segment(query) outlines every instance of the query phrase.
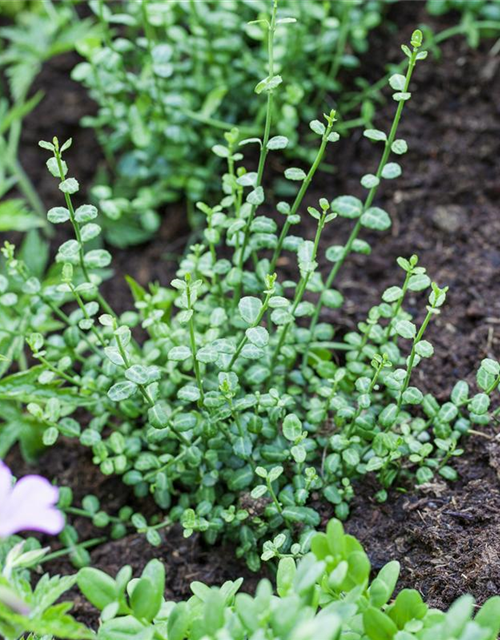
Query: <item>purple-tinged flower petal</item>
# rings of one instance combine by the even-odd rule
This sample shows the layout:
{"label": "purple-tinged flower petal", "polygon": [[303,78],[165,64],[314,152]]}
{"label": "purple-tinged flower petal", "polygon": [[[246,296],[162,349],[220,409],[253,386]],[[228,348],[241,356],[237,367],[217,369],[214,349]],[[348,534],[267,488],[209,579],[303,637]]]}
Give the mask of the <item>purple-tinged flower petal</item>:
{"label": "purple-tinged flower petal", "polygon": [[17,482],[4,502],[0,506],[0,537],[7,537],[21,531],[29,530],[53,534],[59,533],[64,528],[64,517],[56,508],[59,492],[57,488],[53,486],[45,479],[38,476],[26,476]]}
{"label": "purple-tinged flower petal", "polygon": [[12,475],[9,468],[0,460],[0,509],[10,493],[12,488]]}

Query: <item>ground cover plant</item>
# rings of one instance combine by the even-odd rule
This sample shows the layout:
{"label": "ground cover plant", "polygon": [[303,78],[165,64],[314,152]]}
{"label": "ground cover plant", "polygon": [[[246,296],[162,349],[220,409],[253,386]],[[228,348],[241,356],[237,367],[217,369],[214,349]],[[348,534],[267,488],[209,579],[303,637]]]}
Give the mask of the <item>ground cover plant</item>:
{"label": "ground cover plant", "polygon": [[[157,232],[163,206],[185,196],[192,226],[200,223],[194,204],[213,192],[211,174],[221,166],[221,158],[209,152],[218,143],[222,132],[237,124],[247,137],[258,136],[266,114],[265,105],[252,99],[253,86],[266,74],[267,54],[265,17],[269,4],[263,0],[224,2],[221,6],[208,2],[176,2],[166,5],[150,2],[106,5],[102,0],[90,4],[103,33],[99,40],[93,34],[78,47],[87,60],[74,68],[73,77],[84,84],[100,107],[96,116],[86,117],[83,123],[96,131],[107,159],[93,196],[104,215],[103,224],[107,239],[117,246],[140,243]],[[386,79],[373,86],[358,76],[356,90],[342,91],[341,77],[359,68],[359,56],[367,51],[367,35],[380,24],[388,3],[372,0],[365,2],[347,1],[339,3],[310,0],[306,6],[296,0],[284,0],[279,7],[285,20],[294,24],[291,29],[277,19],[277,45],[274,53],[276,73],[286,77],[285,90],[278,92],[272,107],[276,133],[288,137],[287,155],[311,162],[315,155],[305,136],[298,140],[299,126],[313,120],[325,101],[340,112],[339,132],[355,126],[370,126]],[[436,48],[444,38],[463,33],[475,47],[486,29],[500,34],[500,21],[497,2],[484,2],[480,8],[469,3],[429,4],[429,10],[435,13],[460,8],[464,17],[454,31],[431,37]]]}
{"label": "ground cover plant", "polygon": [[[117,317],[98,289],[102,272],[112,261],[107,250],[88,248],[100,232],[97,209],[92,205],[72,206],[79,187],[63,157],[71,142],[41,142],[51,155],[47,166],[58,181],[66,206],[49,210],[49,222],[71,225],[75,237],[60,246],[55,261],[62,266],[60,282],[41,283],[16,256],[14,246],[8,243],[2,248],[10,277],[2,279],[3,301],[17,326],[22,323],[36,366],[4,378],[0,385],[0,398],[26,405],[28,442],[34,431],[47,447],[55,444],[60,434],[78,439],[93,450],[94,461],[105,475],[118,474],[142,498],[152,492],[166,519],[150,523],[138,512],[130,522],[154,544],[159,542],[158,529],[180,520],[187,535],[200,531],[210,544],[222,538],[237,542],[237,554],[256,570],[261,560],[306,551],[311,531],[321,523],[314,501],[325,499],[334,505],[337,518],[347,518],[355,480],[373,473],[379,484],[377,499],[384,501],[390,486],[414,474],[418,483],[430,482],[436,473],[450,480],[457,476],[449,461],[461,453],[460,436],[489,421],[491,398],[500,383],[500,364],[489,358],[482,362],[477,375],[478,393],[472,393],[465,381],[456,384],[449,402],[441,403],[412,384],[412,374],[422,359],[431,357],[434,350],[423,334],[446,300],[446,290],[432,282],[415,256],[397,260],[402,274],[356,331],[335,342],[334,327],[319,322],[322,308],[340,308],[343,296],[332,286],[350,252],[370,253],[370,245],[359,236],[363,230],[385,231],[391,224],[388,214],[374,203],[380,183],[399,176],[402,167],[389,157],[403,155],[408,145],[396,136],[416,64],[424,57],[421,31],[415,31],[410,47],[402,45],[407,62],[406,74],[390,77],[396,109],[391,131],[365,130],[365,136],[382,146],[377,170],[360,178],[365,200],[349,195],[322,200],[308,211],[318,224],[314,240],[290,235],[291,228],[300,221],[298,211],[327,145],[337,141],[334,110],[310,125],[318,140],[317,156],[308,172],[292,167],[285,170],[285,179],[299,184],[295,200],[276,204],[283,221],[280,232],[274,219],[263,214],[267,196],[262,185],[267,156],[287,145],[285,136],[271,136],[274,94],[279,86],[272,66],[277,4],[268,23],[269,72],[256,91],[268,95],[264,138],[239,141],[261,149],[257,173],[240,166],[243,157],[237,148],[239,133],[231,131],[216,152],[227,157],[228,171],[223,178],[225,196],[219,205],[197,204],[207,219],[204,242],[191,246],[170,289],[154,287],[147,291],[130,279],[137,309]],[[331,246],[326,253],[333,266],[325,279],[316,271],[321,232],[339,216],[354,220],[352,232],[344,246]],[[297,254],[297,279],[278,280],[275,268],[283,251]],[[426,312],[418,326],[404,307],[408,292],[421,292]],[[148,335],[144,341],[133,335],[139,327]],[[331,356],[337,352],[344,354],[344,366]],[[90,419],[80,420],[76,410],[84,409]],[[77,307],[72,311],[63,306],[72,300]]]}
{"label": "ground cover plant", "polygon": [[[253,88],[265,74],[268,53],[265,20],[268,10],[268,2],[225,2],[220,5],[200,1],[163,4],[150,2],[107,5],[103,2],[90,3],[103,32],[100,41],[93,38],[79,47],[87,60],[76,67],[72,76],[87,87],[99,106],[98,115],[84,119],[84,124],[96,130],[106,155],[109,175],[101,177],[103,184],[95,189],[94,195],[102,210],[108,239],[119,246],[140,242],[152,235],[159,225],[158,213],[163,205],[186,195],[191,217],[195,215],[193,204],[209,192],[212,172],[220,167],[220,158],[210,152],[224,131],[229,131],[236,124],[246,131],[247,137],[257,135],[265,118],[265,105],[252,99]],[[312,119],[328,92],[339,87],[338,76],[341,67],[358,65],[356,54],[366,51],[366,34],[380,23],[383,3],[373,0],[369,2],[324,3],[314,0],[307,7],[294,0],[284,0],[279,8],[285,18],[277,18],[278,43],[274,52],[276,75],[285,69],[289,80],[273,106],[273,115],[279,132],[289,138],[289,146],[298,152],[302,147],[297,145],[297,124]],[[287,31],[285,22],[295,23],[293,31]],[[348,43],[353,53],[347,54]]]}
{"label": "ground cover plant", "polygon": [[[116,510],[95,496],[74,500],[70,486],[56,489],[40,478],[26,478],[13,485],[10,470],[0,464],[0,631],[6,638],[93,638],[95,633],[69,616],[71,602],[56,604],[62,595],[77,586],[101,613],[98,637],[191,638],[359,638],[495,640],[499,624],[499,599],[491,598],[477,614],[471,598],[461,598],[447,614],[429,609],[416,590],[394,591],[400,567],[392,562],[375,575],[361,546],[341,528],[355,493],[366,490],[382,505],[390,491],[435,486],[457,478],[456,460],[470,444],[467,436],[490,437],[481,430],[497,420],[500,365],[493,357],[482,358],[474,386],[458,381],[449,398],[422,390],[422,362],[434,354],[428,333],[443,308],[448,289],[433,282],[415,255],[405,251],[394,266],[394,280],[362,323],[347,333],[329,320],[342,315],[343,295],[336,289],[346,263],[366,264],[378,231],[388,231],[392,220],[381,206],[387,180],[396,180],[406,168],[408,145],[398,130],[408,102],[422,99],[412,84],[427,58],[420,29],[403,48],[404,65],[390,79],[393,110],[392,126],[364,129],[364,137],[380,155],[349,196],[326,189],[313,207],[310,188],[327,149],[337,149],[339,116],[333,109],[309,124],[317,146],[309,166],[295,167],[281,155],[290,141],[275,128],[273,106],[282,88],[273,63],[276,6],[266,21],[269,57],[268,75],[256,87],[266,113],[262,137],[231,129],[212,152],[228,165],[221,182],[224,196],[196,203],[206,222],[198,243],[189,245],[171,287],[144,286],[127,277],[136,306],[118,314],[108,296],[112,257],[99,243],[102,216],[95,206],[82,203],[70,156],[71,140],[40,143],[48,155],[47,166],[61,192],[61,203],[48,211],[48,223],[59,226],[55,262],[47,273],[32,270],[30,252],[19,253],[10,241],[3,244],[4,275],[0,278],[2,346],[0,412],[6,423],[0,431],[1,458],[18,442],[28,461],[47,448],[64,453],[65,442],[80,441],[104,476],[118,476],[135,494],[136,499]],[[266,560],[274,580],[261,582],[254,596],[238,593],[241,581],[226,583],[220,591],[194,582],[192,600],[178,604],[165,600],[165,568],[155,559],[138,571],[126,566],[113,578],[90,567],[89,547],[138,531],[155,547],[177,522],[188,538],[195,533],[209,545],[228,541],[254,572]],[[39,568],[67,554],[80,570],[77,576],[42,576]],[[27,528],[60,535],[63,547],[52,554],[35,539],[24,540],[16,535]],[[73,517],[88,518],[104,535],[80,544]],[[278,203],[268,178],[272,159],[289,185]],[[333,244],[338,224],[351,230],[344,244]],[[334,511],[337,517],[323,534],[317,534]],[[332,266],[325,272],[318,267],[326,258]],[[316,229],[302,225],[306,214]],[[54,508],[56,498],[67,523]]]}

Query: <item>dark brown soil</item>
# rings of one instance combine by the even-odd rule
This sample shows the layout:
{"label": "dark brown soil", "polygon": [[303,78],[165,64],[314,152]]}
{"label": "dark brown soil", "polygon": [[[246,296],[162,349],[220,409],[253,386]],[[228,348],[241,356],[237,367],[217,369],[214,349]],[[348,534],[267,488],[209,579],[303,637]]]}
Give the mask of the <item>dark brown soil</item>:
{"label": "dark brown soil", "polygon": [[[343,331],[353,327],[378,300],[382,291],[400,277],[394,268],[396,257],[417,253],[433,278],[441,285],[450,285],[447,307],[428,331],[435,348],[436,356],[421,369],[419,385],[444,399],[460,377],[473,381],[478,362],[486,356],[499,358],[500,328],[500,180],[500,90],[500,59],[489,55],[491,43],[483,42],[477,51],[469,49],[463,39],[456,38],[443,44],[441,59],[422,62],[414,74],[413,97],[405,111],[398,137],[406,138],[411,151],[401,159],[404,175],[382,189],[378,203],[389,211],[394,222],[392,231],[375,239],[373,256],[349,259],[338,285],[347,300],[340,314],[332,313],[327,317]],[[419,589],[433,606],[448,606],[453,599],[468,591],[480,602],[500,591],[500,447],[497,424],[483,436],[473,436],[465,443],[466,453],[457,463],[461,479],[454,484],[441,482],[405,494],[394,491],[385,505],[374,503],[371,487],[360,488],[346,529],[361,538],[376,569],[393,558],[402,561],[401,585]],[[166,532],[162,546],[154,550],[136,535],[105,545],[91,552],[94,565],[112,573],[127,561],[138,571],[151,557],[161,557],[167,565],[168,597],[185,598],[190,580],[202,580],[213,584],[245,574],[250,588],[256,583],[228,548],[206,549],[196,537],[185,541],[176,529]],[[74,444],[65,443],[42,458],[38,469],[63,485],[74,486],[77,497],[95,492],[110,511],[128,502],[128,490],[115,480],[104,479],[93,468],[86,452]],[[116,271],[133,275],[142,285],[155,278],[167,285],[173,269],[162,257],[168,252],[181,252],[186,233],[182,207],[175,207],[165,219],[160,235],[147,246],[117,253]],[[350,193],[363,196],[358,178],[376,168],[380,150],[358,133],[336,145],[328,159],[339,167],[334,177],[320,176],[310,200]],[[77,120],[90,106],[81,91],[66,81],[66,70],[54,82],[55,103],[47,111],[47,120],[30,118],[26,131],[30,141],[49,136],[54,122],[61,124],[60,138],[78,133]],[[386,61],[395,62],[401,58],[397,41],[406,42],[412,30],[422,19],[423,3],[404,1],[392,9],[391,17],[399,29],[389,38],[378,37],[368,72],[377,80]],[[71,153],[73,173],[86,185],[100,157],[90,132],[82,131]],[[24,161],[48,202],[58,194],[40,171],[44,159],[38,151]],[[334,222],[325,244],[339,244],[349,231],[348,224]],[[396,105],[390,100],[382,108],[375,125],[387,131]],[[125,283],[121,288],[107,289],[118,309],[126,308],[129,299]],[[100,534],[83,520],[76,523],[84,539]],[[50,571],[70,572],[67,561],[51,562]],[[88,619],[86,606],[78,598],[75,609],[80,619]],[[424,307],[424,300],[411,301],[416,317]],[[456,15],[441,19],[440,27],[456,24]],[[53,74],[44,79],[52,83]]]}
{"label": "dark brown soil", "polygon": [[[409,495],[393,495],[386,505],[375,504],[365,487],[356,499],[352,517],[347,524],[347,530],[358,538],[367,548],[374,568],[378,569],[391,559],[398,559],[402,565],[400,586],[418,589],[433,607],[447,607],[455,599],[467,592],[472,593],[480,602],[500,592],[500,546],[498,538],[500,523],[500,442],[479,437],[467,443],[465,456],[460,459],[456,466],[460,473],[460,480],[451,486],[444,482],[437,482]],[[493,430],[485,434],[492,437]]]}

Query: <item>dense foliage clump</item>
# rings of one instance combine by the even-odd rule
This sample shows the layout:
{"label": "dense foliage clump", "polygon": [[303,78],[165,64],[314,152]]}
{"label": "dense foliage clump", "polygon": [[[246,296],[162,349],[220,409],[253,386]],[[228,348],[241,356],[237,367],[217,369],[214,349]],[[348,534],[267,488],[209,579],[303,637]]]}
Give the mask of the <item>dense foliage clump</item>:
{"label": "dense foliage clump", "polygon": [[[421,381],[434,350],[427,331],[446,301],[448,287],[435,283],[414,254],[398,258],[393,283],[351,332],[342,321],[341,267],[354,254],[369,256],[377,233],[389,230],[393,221],[382,205],[380,187],[401,175],[408,143],[397,134],[405,106],[412,97],[414,69],[446,38],[463,33],[475,47],[481,34],[497,27],[499,0],[427,2],[431,13],[461,9],[460,23],[434,36],[425,27],[415,30],[387,79],[372,86],[358,79],[357,93],[339,93],[339,70],[357,65],[356,55],[366,50],[366,33],[380,21],[386,2],[274,0],[88,2],[95,17],[80,19],[78,0],[19,2],[18,24],[0,28],[0,38],[9,43],[0,54],[9,90],[0,100],[0,197],[0,231],[29,232],[18,249],[8,237],[0,256],[0,636],[8,640],[127,640],[496,640],[500,629],[500,598],[493,597],[476,610],[471,596],[459,598],[447,613],[431,609],[415,589],[396,590],[400,564],[391,561],[374,576],[367,553],[342,527],[359,484],[369,484],[376,502],[385,502],[392,487],[404,491],[440,479],[456,480],[454,458],[462,454],[466,437],[499,415],[500,362],[489,357],[481,361],[474,385],[455,379],[447,402],[434,396],[432,380]],[[98,102],[98,113],[85,123],[95,129],[105,152],[107,170],[92,193],[92,204],[80,204],[80,186],[67,164],[72,141],[40,141],[62,200],[47,212],[18,159],[23,121],[43,97],[31,89],[43,62],[74,47],[86,58],[73,72]],[[272,581],[262,579],[254,594],[240,593],[241,578],[217,588],[194,582],[188,602],[165,601],[166,571],[161,561],[144,559],[139,578],[125,565],[114,578],[91,566],[90,549],[135,530],[157,547],[174,523],[188,537],[196,533],[208,544],[228,541],[254,572],[267,560]],[[112,256],[103,240],[123,246],[144,241],[158,228],[160,207],[184,195],[188,198],[193,232],[170,287],[127,278],[134,304],[128,311],[117,314],[102,283],[113,279]],[[29,463],[63,438],[77,440],[104,476],[119,476],[136,498],[119,497],[116,514],[92,494],[76,503],[71,486],[57,487],[38,475],[20,477],[2,461],[15,444]],[[330,149],[355,124],[363,126],[363,135],[380,149],[380,157],[352,194],[326,193],[314,203],[309,190]],[[74,619],[62,596],[76,586],[99,613],[98,630]],[[391,87],[395,115],[387,131],[374,128],[374,104],[382,85]],[[52,576],[39,568],[67,554],[78,575]],[[72,517],[88,517],[103,537],[81,541]],[[20,538],[19,533],[32,530],[59,538],[60,547],[52,553],[42,537]],[[58,239],[49,268],[49,246],[41,235]],[[332,243],[340,217],[345,241]],[[361,108],[357,121],[345,120],[353,105]]]}
{"label": "dense foliage clump", "polygon": [[[425,484],[437,473],[451,480],[457,476],[449,461],[461,452],[458,440],[475,425],[489,422],[490,397],[500,384],[500,364],[484,359],[478,373],[479,393],[472,395],[466,382],[457,382],[450,401],[442,404],[412,383],[412,375],[421,362],[434,354],[424,332],[445,301],[446,289],[434,284],[414,256],[398,259],[401,275],[356,330],[336,341],[334,326],[320,321],[323,310],[342,307],[343,297],[333,284],[350,252],[370,253],[370,244],[359,236],[365,231],[385,231],[392,225],[388,213],[374,203],[380,183],[401,174],[401,166],[390,157],[404,155],[408,144],[396,136],[416,62],[424,57],[421,31],[414,32],[410,47],[402,46],[407,60],[406,75],[395,74],[390,80],[396,107],[391,131],[365,130],[365,136],[382,146],[379,167],[361,178],[364,200],[348,194],[322,200],[308,211],[318,225],[315,238],[305,239],[289,233],[300,220],[302,202],[327,146],[337,141],[335,111],[310,124],[318,139],[317,154],[308,172],[291,166],[284,177],[297,186],[295,199],[275,205],[282,224],[269,214],[274,210],[262,185],[267,157],[288,144],[286,136],[271,136],[274,96],[280,82],[273,69],[273,39],[276,22],[276,4],[269,26],[269,75],[259,83],[257,92],[268,95],[264,138],[242,140],[236,129],[214,151],[228,162],[220,204],[197,203],[207,222],[201,240],[187,250],[171,289],[153,285],[147,291],[130,279],[136,309],[118,317],[98,289],[112,256],[105,250],[91,247],[100,230],[96,206],[72,204],[79,183],[70,175],[63,155],[71,143],[40,143],[52,154],[47,167],[58,180],[67,206],[51,208],[47,217],[52,224],[69,224],[75,236],[61,245],[55,258],[62,275],[42,284],[7,243],[3,250],[10,276],[2,279],[2,301],[14,326],[22,326],[37,366],[0,381],[0,397],[21,400],[30,414],[27,432],[42,431],[44,445],[54,445],[60,435],[76,437],[93,452],[93,460],[105,475],[118,474],[142,498],[151,493],[166,515],[165,521],[150,524],[137,512],[130,521],[154,544],[159,542],[157,528],[179,520],[188,535],[199,530],[210,544],[222,537],[237,542],[237,552],[255,570],[263,559],[303,553],[309,546],[310,532],[321,523],[316,501],[332,503],[338,518],[347,518],[355,481],[370,473],[378,482],[377,499],[384,501],[389,487],[407,477]],[[317,271],[321,235],[337,216],[352,220],[352,231],[345,245],[329,246],[325,256],[333,265],[327,275]],[[238,146],[255,143],[260,152],[257,172],[246,170]],[[298,276],[278,277],[277,266],[283,251],[296,256]],[[426,311],[420,323],[405,310],[406,296],[420,292]],[[11,357],[23,357],[20,345],[12,343]]]}
{"label": "dense foliage clump", "polygon": [[[79,48],[87,60],[74,68],[73,77],[84,84],[99,105],[98,115],[84,119],[84,124],[96,130],[106,155],[111,175],[100,177],[102,184],[93,191],[103,213],[108,240],[121,246],[140,242],[154,233],[159,223],[158,212],[162,205],[186,195],[191,206],[212,191],[212,174],[220,165],[220,159],[209,151],[236,123],[248,137],[258,135],[266,115],[265,105],[252,99],[253,89],[265,74],[268,56],[266,19],[269,7],[268,1],[231,0],[216,4],[198,0],[193,2],[154,3],[146,1],[107,5],[103,1],[91,3],[102,31],[101,39],[89,38]],[[273,54],[274,74],[287,74],[286,89],[279,94],[272,109],[278,132],[288,137],[290,149],[299,152],[297,129],[300,122],[310,120],[321,106],[327,93],[339,89],[338,74],[341,68],[358,64],[355,53],[366,51],[368,32],[380,23],[383,3],[376,0],[365,2],[328,3],[312,0],[306,5],[295,0],[282,0],[273,29],[277,32],[279,43]],[[353,52],[348,55],[346,49],[349,44]]]}

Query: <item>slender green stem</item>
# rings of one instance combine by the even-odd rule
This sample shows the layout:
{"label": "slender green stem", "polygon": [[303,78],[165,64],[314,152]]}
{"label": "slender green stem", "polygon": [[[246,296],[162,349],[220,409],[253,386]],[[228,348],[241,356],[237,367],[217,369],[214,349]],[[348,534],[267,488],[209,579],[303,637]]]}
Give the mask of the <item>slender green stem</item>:
{"label": "slender green stem", "polygon": [[[381,372],[384,367],[385,362],[382,360],[376,368],[373,375],[367,393],[370,397],[376,385]],[[356,422],[363,410],[362,406],[358,404],[356,412],[352,419],[348,428],[347,429],[347,438],[351,435]]]}
{"label": "slender green stem", "polygon": [[107,347],[106,343],[99,332],[97,330],[93,322],[93,320],[88,313],[84,303],[81,297],[74,286],[75,285],[69,284],[70,288],[86,320],[92,321],[91,330],[94,335],[103,348]]}
{"label": "slender green stem", "polygon": [[[313,334],[318,322],[323,307],[324,297],[324,292],[330,289],[336,277],[348,256],[352,252],[352,247],[362,228],[361,217],[360,216],[347,241],[340,258],[335,264],[327,278],[323,292],[320,295],[310,326],[311,336]],[[405,103],[405,101],[400,101],[398,105],[388,138],[385,143],[384,151],[377,170],[376,175],[378,180],[376,185],[370,189],[363,206],[363,211],[368,210],[371,206],[377,193],[382,173],[390,155],[392,145],[395,139],[401,117]],[[416,62],[416,58],[418,51],[415,47],[408,62],[408,65],[403,92],[408,92],[409,87],[412,75]],[[307,365],[308,348],[304,355],[303,367]]]}
{"label": "slender green stem", "polygon": [[[92,519],[95,515],[83,509],[75,507],[68,507],[63,509],[62,509],[66,514],[78,516]],[[122,520],[115,516],[108,516],[109,522],[112,523],[122,523]]]}
{"label": "slender green stem", "polygon": [[398,411],[400,410],[403,402],[403,396],[409,385],[411,378],[413,366],[416,355],[416,347],[421,340],[431,319],[435,312],[433,307],[429,309],[417,335],[414,340],[408,362],[407,371],[405,378],[398,397],[397,407]]}
{"label": "slender green stem", "polygon": [[188,306],[188,310],[192,311],[189,321],[189,326],[190,344],[196,380],[200,393],[202,403],[204,403],[204,396],[203,383],[201,375],[199,363],[197,359],[197,351],[194,324],[194,310],[192,306],[191,297],[190,285],[189,282],[186,291]]}
{"label": "slender green stem", "polygon": [[390,337],[391,330],[395,319],[397,318],[400,311],[408,289],[410,279],[412,275],[412,271],[410,270],[406,272],[405,280],[402,289],[402,293],[394,308],[392,317],[386,328],[384,335],[386,342]]}
{"label": "slender green stem", "polygon": [[269,272],[274,273],[276,265],[282,250],[284,241],[288,234],[291,224],[289,220],[289,216],[295,216],[301,204],[313,178],[323,158],[328,142],[328,138],[333,129],[333,121],[328,126],[323,136],[321,144],[314,161],[306,177],[302,183],[301,187],[296,197],[286,221],[281,232],[278,242],[271,261]]}
{"label": "slender green stem", "polygon": [[272,487],[272,483],[270,481],[268,477],[266,479],[267,488],[272,500],[276,507],[280,515],[284,514],[283,513],[283,509]]}
{"label": "slender green stem", "polygon": [[[269,303],[270,299],[274,293],[274,292],[268,292],[265,299],[256,321],[251,328],[254,328],[259,326],[266,312],[269,307]],[[242,350],[248,341],[248,338],[245,332],[245,334],[241,339],[239,344],[228,366],[227,371],[230,371],[241,353]]]}
{"label": "slender green stem", "polygon": [[[266,162],[269,151],[268,146],[270,135],[272,122],[274,91],[270,90],[268,93],[264,134],[261,147],[255,188],[261,187]],[[276,20],[277,16],[278,0],[274,0],[271,22],[269,26],[268,35],[269,78],[274,77],[274,39],[276,28]],[[246,249],[249,241],[251,225],[255,216],[257,205],[252,205],[244,231],[243,243],[240,249],[238,264],[240,273],[242,271],[245,260]],[[241,294],[241,281],[235,289],[235,294],[233,300],[233,308],[238,304]]]}
{"label": "slender green stem", "polygon": [[[75,549],[68,549],[66,548],[49,554],[42,559],[39,564],[42,564],[56,559],[72,553]],[[75,545],[76,549],[81,548],[86,549],[94,547],[104,543],[108,541],[108,537],[100,537]]]}
{"label": "slender green stem", "polygon": [[[121,337],[115,332],[115,337],[118,349],[124,361],[126,369],[130,368],[131,364],[129,356],[121,341]],[[138,389],[143,396],[149,406],[153,408],[154,403],[149,394],[146,388],[143,384],[137,384]]]}
{"label": "slender green stem", "polygon": [[148,527],[148,530],[153,530],[157,531],[167,527],[171,525],[172,523],[171,519],[166,519],[160,523]]}
{"label": "slender green stem", "polygon": [[37,356],[37,359],[52,372],[58,376],[62,378],[73,385],[77,387],[84,387],[83,383],[73,377],[68,375],[63,371],[59,369],[50,363],[45,357],[41,356]]}
{"label": "slender green stem", "polygon": [[[301,278],[299,282],[291,311],[292,319],[288,323],[283,326],[277,347],[271,359],[271,369],[273,369],[275,365],[286,339],[286,337],[290,328],[295,321],[294,316],[298,306],[301,302],[311,276],[313,274],[313,270],[308,270],[305,274],[301,275]],[[324,211],[318,224],[311,259],[314,264],[318,251],[320,237],[325,225],[327,215],[327,211]]]}

